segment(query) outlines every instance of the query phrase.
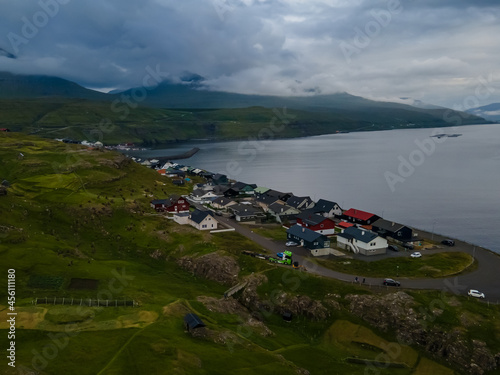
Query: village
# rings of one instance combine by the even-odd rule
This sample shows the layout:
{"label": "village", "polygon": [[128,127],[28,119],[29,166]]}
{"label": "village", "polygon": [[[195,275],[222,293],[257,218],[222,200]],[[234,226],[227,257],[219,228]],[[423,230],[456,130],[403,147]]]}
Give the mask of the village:
{"label": "village", "polygon": [[[231,230],[224,218],[228,218],[239,224],[246,224],[250,225],[276,223],[283,227],[287,239],[286,246],[299,246],[307,249],[310,255],[316,257],[331,255],[337,256],[358,255],[368,257],[385,254],[389,251],[412,250],[422,247],[423,239],[411,228],[402,224],[386,220],[375,214],[353,208],[344,210],[335,202],[320,198],[316,203],[308,196],[297,196],[290,192],[283,192],[264,187],[260,187],[255,184],[231,180],[225,175],[170,162],[158,166],[153,159],[151,165],[160,175],[170,178],[172,183],[178,185],[193,183],[193,190],[189,196],[174,195],[151,201],[151,207],[170,216],[179,225],[190,225],[199,230],[213,232]],[[205,182],[194,184],[192,180],[193,176],[202,177]],[[421,257],[420,252],[412,252],[411,257]]]}

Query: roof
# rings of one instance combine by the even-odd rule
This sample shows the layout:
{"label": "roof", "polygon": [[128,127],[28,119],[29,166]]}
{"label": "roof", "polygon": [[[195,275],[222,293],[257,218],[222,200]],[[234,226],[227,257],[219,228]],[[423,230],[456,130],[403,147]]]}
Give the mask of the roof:
{"label": "roof", "polygon": [[350,239],[353,238],[359,241],[366,243],[368,243],[378,237],[379,236],[375,233],[367,230],[360,229],[356,227],[350,227],[345,229],[343,233],[338,234],[338,236]]}
{"label": "roof", "polygon": [[254,189],[258,186],[255,184],[249,184],[241,182],[236,182],[230,187],[236,191],[238,191],[243,189],[247,187],[247,186],[251,188],[252,189]]}
{"label": "roof", "polygon": [[190,314],[185,315],[184,320],[185,323],[190,329],[204,327],[206,326],[203,322],[197,315],[193,313],[188,313]]}
{"label": "roof", "polygon": [[207,195],[207,191],[200,189],[196,189],[192,191],[191,195],[194,196],[200,197],[205,195],[206,193]]}
{"label": "roof", "polygon": [[345,214],[343,215],[355,218],[361,220],[367,220],[374,216],[375,216],[375,214],[351,208],[343,213]]}
{"label": "roof", "polygon": [[164,205],[168,203],[170,201],[166,199],[161,199],[159,200],[153,200],[152,199],[151,204],[156,205],[160,205],[158,204]]}
{"label": "roof", "polygon": [[211,203],[213,204],[217,204],[223,206],[227,206],[231,204],[231,203],[235,203],[235,202],[225,197],[220,197],[216,199]]}
{"label": "roof", "polygon": [[299,225],[294,225],[288,229],[287,233],[298,237],[304,240],[309,242],[313,242],[322,237],[326,238],[326,236]]}
{"label": "roof", "polygon": [[230,207],[231,212],[232,211],[239,216],[254,216],[259,213],[262,212],[258,210],[249,205],[239,204]]}
{"label": "roof", "polygon": [[175,213],[174,216],[181,217],[186,217],[190,216],[190,213],[188,212],[184,212],[180,213]]}
{"label": "roof", "polygon": [[342,221],[338,223],[337,226],[341,228],[348,228],[354,226],[354,224],[348,222]]}
{"label": "roof", "polygon": [[279,199],[278,197],[270,196],[264,194],[257,197],[256,200],[258,202],[270,205],[278,201]]}
{"label": "roof", "polygon": [[300,212],[299,210],[295,208],[285,204],[281,204],[276,202],[268,206],[268,209],[273,212],[277,214],[279,214],[287,211],[292,210],[292,214],[293,212],[297,213]]}
{"label": "roof", "polygon": [[262,194],[270,190],[269,188],[263,187],[258,187],[254,189],[254,192],[257,194]]}
{"label": "roof", "polygon": [[396,232],[400,230],[404,227],[406,227],[402,224],[401,224],[383,219],[379,219],[373,223],[373,227],[374,226],[381,229],[392,232]]}
{"label": "roof", "polygon": [[302,213],[296,216],[296,217],[300,219],[305,223],[312,226],[317,225],[321,223],[326,220],[332,220],[317,214],[306,213]]}
{"label": "roof", "polygon": [[335,207],[339,205],[335,202],[330,201],[322,199],[320,199],[315,205],[315,209],[318,213],[319,210],[326,212],[328,212],[335,208]]}
{"label": "roof", "polygon": [[290,206],[296,208],[306,200],[308,202],[312,202],[311,198],[308,196],[303,197],[295,196],[291,196],[291,197],[287,199],[286,203]]}
{"label": "roof", "polygon": [[212,216],[210,211],[206,211],[196,210],[191,213],[190,219],[194,222],[198,224],[199,224],[208,216]]}

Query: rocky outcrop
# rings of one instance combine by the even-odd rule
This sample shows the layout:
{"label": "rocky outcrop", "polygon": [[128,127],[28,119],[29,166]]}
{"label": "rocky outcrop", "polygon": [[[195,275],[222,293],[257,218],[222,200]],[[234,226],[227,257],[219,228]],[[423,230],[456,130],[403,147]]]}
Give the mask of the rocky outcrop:
{"label": "rocky outcrop", "polygon": [[183,268],[191,272],[197,276],[212,280],[225,285],[232,285],[236,283],[238,279],[238,275],[240,268],[236,260],[228,256],[224,256],[217,252],[201,256],[196,258],[187,256],[178,259],[177,263]]}
{"label": "rocky outcrop", "polygon": [[253,313],[256,318],[261,319],[266,316],[273,313],[282,314],[286,312],[290,312],[294,315],[301,315],[313,320],[322,320],[329,316],[328,310],[318,301],[314,300],[307,296],[302,295],[292,296],[283,291],[276,291],[271,293],[271,297],[267,299],[263,299],[258,295],[257,290],[258,286],[267,281],[266,276],[259,274],[250,276],[247,285],[239,297],[239,301]]}
{"label": "rocky outcrop", "polygon": [[449,331],[442,329],[434,322],[435,316],[441,314],[443,310],[427,311],[422,307],[418,305],[412,297],[402,291],[383,296],[377,295],[348,295],[344,298],[350,301],[349,308],[350,312],[360,317],[372,325],[382,330],[386,331],[390,329],[395,331],[399,343],[403,345],[417,344],[422,347],[433,356],[443,359],[455,367],[461,368],[470,374],[477,375],[496,369],[499,365],[498,361],[499,355],[494,356],[483,341],[475,340],[469,340],[464,336],[462,327]]}

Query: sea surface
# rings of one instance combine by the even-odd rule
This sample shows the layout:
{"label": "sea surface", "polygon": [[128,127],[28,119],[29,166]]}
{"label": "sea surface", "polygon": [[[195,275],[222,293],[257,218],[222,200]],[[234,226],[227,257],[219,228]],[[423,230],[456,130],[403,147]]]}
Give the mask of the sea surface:
{"label": "sea surface", "polygon": [[[355,208],[375,213],[385,218],[428,231],[464,240],[500,253],[500,125],[473,125],[453,128],[433,129],[412,129],[327,135],[303,138],[269,140],[267,132],[265,140],[251,139],[227,142],[189,142],[162,149],[149,150],[133,154],[145,157],[165,156],[185,151],[197,146],[201,149],[195,156],[178,162],[184,164],[226,174],[234,179],[300,195],[308,195],[315,200],[322,198],[335,201],[344,209]],[[442,134],[462,134],[455,137],[432,137]]]}

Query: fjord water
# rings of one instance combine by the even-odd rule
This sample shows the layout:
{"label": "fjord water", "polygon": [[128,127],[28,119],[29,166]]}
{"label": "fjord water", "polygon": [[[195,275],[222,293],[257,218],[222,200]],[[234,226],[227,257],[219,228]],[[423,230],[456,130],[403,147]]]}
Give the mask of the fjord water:
{"label": "fjord water", "polygon": [[[140,153],[144,157],[161,156],[178,153],[196,146],[201,149],[194,157],[178,162],[212,171],[224,173],[238,180],[300,195],[308,195],[315,200],[322,198],[335,201],[344,209],[355,208],[375,213],[389,220],[397,221],[424,230],[460,239],[500,252],[500,125],[474,125],[461,127],[437,129],[412,129],[327,135],[295,139],[249,142],[249,140],[211,143],[205,142],[192,142],[163,149],[150,150]],[[459,137],[431,137],[441,133],[461,133]]]}

